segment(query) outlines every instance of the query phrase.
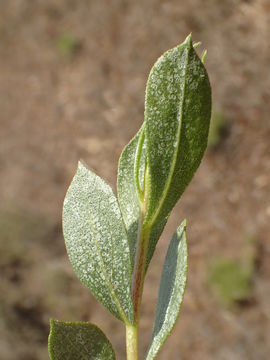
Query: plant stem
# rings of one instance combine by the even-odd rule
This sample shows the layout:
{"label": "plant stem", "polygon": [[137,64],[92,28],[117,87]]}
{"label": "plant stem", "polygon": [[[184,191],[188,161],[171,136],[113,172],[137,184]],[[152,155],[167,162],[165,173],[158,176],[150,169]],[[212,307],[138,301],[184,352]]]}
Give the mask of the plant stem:
{"label": "plant stem", "polygon": [[[141,199],[141,215],[140,224],[143,226],[139,226],[139,237],[137,247],[138,245],[136,256],[133,276],[132,293],[134,308],[134,315],[135,325],[126,325],[126,338],[127,360],[138,360],[138,336],[139,328],[140,312],[143,289],[145,276],[146,258],[148,246],[149,234],[148,230],[144,229],[143,224],[144,217],[146,213],[147,208],[148,196],[148,169],[146,165],[145,169],[144,188],[142,194],[139,194],[139,198]],[[139,153],[138,158],[141,157]],[[140,197],[143,196],[143,199]]]}
{"label": "plant stem", "polygon": [[138,329],[137,325],[133,326],[134,325],[126,325],[126,344],[127,360],[138,360]]}
{"label": "plant stem", "polygon": [[134,313],[135,319],[136,324],[139,325],[140,313],[141,303],[144,283],[145,275],[146,255],[147,251],[148,239],[149,235],[142,230],[141,233],[140,240],[138,246],[138,260],[136,264],[135,273],[133,292]]}

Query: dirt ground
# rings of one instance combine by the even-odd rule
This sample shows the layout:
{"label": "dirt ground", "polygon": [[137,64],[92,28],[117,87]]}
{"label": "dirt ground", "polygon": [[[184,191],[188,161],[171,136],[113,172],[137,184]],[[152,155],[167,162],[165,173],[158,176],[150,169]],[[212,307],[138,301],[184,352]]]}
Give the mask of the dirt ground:
{"label": "dirt ground", "polygon": [[[214,110],[222,113],[227,122],[227,131],[215,148],[208,151],[195,177],[174,211],[159,243],[146,280],[141,325],[141,360],[150,337],[162,264],[171,235],[183,218],[188,220],[189,272],[187,289],[179,321],[159,357],[168,360],[267,360],[270,353],[270,142],[270,52],[269,47],[270,25],[270,0],[192,0],[188,1],[76,0],[1,0],[0,5],[0,194],[1,201],[0,222],[0,360],[48,360],[47,347],[49,317],[65,320],[88,320],[99,325],[113,342],[119,360],[125,358],[123,326],[102,308],[77,280],[68,261],[61,232],[61,209],[64,196],[80,157],[115,188],[118,158],[123,147],[138,129],[143,119],[145,82],[152,65],[161,53],[179,43],[192,31],[194,41],[203,41],[198,51],[208,50],[206,64],[212,84]],[[254,267],[251,278],[251,293],[248,298],[228,307],[219,300],[208,279],[208,266],[213,258],[227,257],[242,261],[247,255],[247,238],[253,238]]]}

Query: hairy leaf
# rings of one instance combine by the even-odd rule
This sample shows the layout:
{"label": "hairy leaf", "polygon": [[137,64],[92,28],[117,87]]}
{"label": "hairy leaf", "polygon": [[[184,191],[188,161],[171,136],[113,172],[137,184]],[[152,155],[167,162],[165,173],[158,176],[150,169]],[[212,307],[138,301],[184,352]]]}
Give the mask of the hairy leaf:
{"label": "hairy leaf", "polygon": [[142,223],[142,207],[144,183],[145,159],[145,148],[143,128],[141,129],[124,149],[119,160],[117,184],[118,195],[118,199],[123,218],[127,231],[129,240],[132,268],[133,268],[135,259],[138,236],[140,232]]}
{"label": "hairy leaf", "polygon": [[190,35],[184,43],[170,50],[160,57],[151,70],[146,89],[145,126],[145,135],[147,147],[147,154],[149,178],[149,192],[147,213],[143,225],[150,230],[150,238],[147,259],[148,264],[152,256],[157,242],[160,236],[169,214],[192,178],[201,161],[204,152],[206,148],[211,112],[211,91],[208,76],[204,66],[193,47]]}
{"label": "hairy leaf", "polygon": [[127,323],[133,323],[133,308],[131,292],[131,267],[129,246],[126,232],[116,198],[110,186],[81,163],[79,163],[77,171],[66,195],[63,210],[63,230],[68,254],[72,265],[77,275],[82,282],[102,304],[118,318]]}
{"label": "hairy leaf", "polygon": [[154,326],[151,343],[147,355],[146,360],[150,360],[154,359],[171,332],[179,314],[184,294],[187,276],[187,248],[185,231],[186,221],[183,221],[175,233],[168,249],[163,269],[157,305]]}
{"label": "hairy leaf", "polygon": [[134,264],[135,250],[136,252],[137,235],[140,227],[140,223],[141,211],[139,194],[137,190],[136,181],[135,169],[136,159],[136,155],[141,132],[140,130],[124,149],[119,160],[118,171],[117,185],[117,189],[118,199],[123,218],[128,234],[130,245],[131,260]]}
{"label": "hairy leaf", "polygon": [[111,344],[102,331],[95,325],[85,322],[64,322],[55,320],[51,320],[51,328],[49,338],[49,354],[51,360],[115,360],[115,354]]}

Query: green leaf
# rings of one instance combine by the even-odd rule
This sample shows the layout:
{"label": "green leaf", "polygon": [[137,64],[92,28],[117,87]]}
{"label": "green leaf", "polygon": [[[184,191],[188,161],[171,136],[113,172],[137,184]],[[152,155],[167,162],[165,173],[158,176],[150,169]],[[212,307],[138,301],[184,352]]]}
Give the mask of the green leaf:
{"label": "green leaf", "polygon": [[68,254],[72,265],[77,275],[82,282],[91,292],[96,298],[100,302],[112,313],[118,318],[127,323],[133,323],[134,319],[132,298],[131,291],[131,267],[129,247],[126,231],[122,219],[119,207],[116,199],[111,188],[101,178],[96,175],[80,162],[75,176],[67,192],[63,209],[63,230]]}
{"label": "green leaf", "polygon": [[186,224],[184,220],[175,233],[168,249],[163,269],[157,305],[154,326],[151,343],[147,355],[146,360],[154,359],[171,332],[178,317],[182,302],[186,284],[187,274],[187,260],[188,256],[187,251],[186,236],[185,232]]}
{"label": "green leaf", "polygon": [[145,148],[143,127],[141,129],[124,149],[119,160],[117,184],[118,198],[119,203],[124,222],[127,230],[129,240],[132,267],[133,269],[136,253],[136,249],[138,237],[142,224],[142,207],[144,183],[145,159],[145,154],[146,150]]}
{"label": "green leaf", "polygon": [[51,328],[49,338],[49,354],[51,360],[115,360],[115,354],[111,344],[102,331],[95,325],[85,322],[64,322],[51,319]]}
{"label": "green leaf", "polygon": [[145,135],[147,146],[147,155],[149,179],[149,192],[147,213],[144,222],[144,227],[149,229],[150,235],[147,263],[149,263],[168,216],[192,178],[200,163],[206,147],[211,113],[211,91],[208,76],[205,68],[195,51],[192,44],[191,36],[188,36],[184,43],[170,50],[160,57],[151,70],[148,81],[146,91],[145,124]]}

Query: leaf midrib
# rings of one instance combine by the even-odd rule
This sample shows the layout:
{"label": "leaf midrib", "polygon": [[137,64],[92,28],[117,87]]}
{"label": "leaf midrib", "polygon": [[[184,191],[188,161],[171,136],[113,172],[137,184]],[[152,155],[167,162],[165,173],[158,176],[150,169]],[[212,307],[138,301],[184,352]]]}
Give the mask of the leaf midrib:
{"label": "leaf midrib", "polygon": [[146,225],[150,230],[158,217],[166,198],[169,191],[173,176],[177,159],[180,145],[181,133],[182,125],[183,111],[184,103],[186,88],[186,83],[187,69],[189,57],[190,48],[188,48],[187,52],[187,56],[185,64],[185,73],[184,80],[183,95],[179,113],[178,115],[180,118],[177,135],[177,147],[176,145],[177,150],[174,154],[172,163],[169,174],[162,196],[159,201],[158,205],[152,217],[148,223]]}
{"label": "leaf midrib", "polygon": [[115,302],[116,307],[118,310],[122,320],[127,324],[130,324],[130,322],[127,318],[124,311],[121,306],[120,302],[114,290],[113,284],[111,282],[104,263],[101,250],[99,244],[97,237],[97,232],[94,223],[91,213],[90,209],[87,204],[87,206],[89,217],[90,227],[92,227],[94,241],[96,245],[99,258],[100,258],[100,262],[101,268],[103,271],[107,285]]}

